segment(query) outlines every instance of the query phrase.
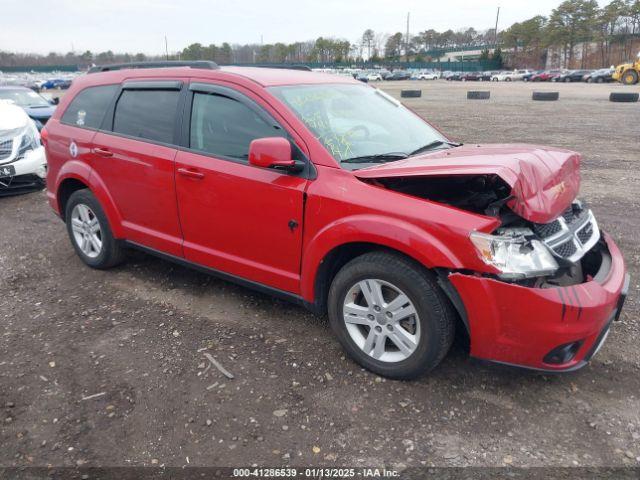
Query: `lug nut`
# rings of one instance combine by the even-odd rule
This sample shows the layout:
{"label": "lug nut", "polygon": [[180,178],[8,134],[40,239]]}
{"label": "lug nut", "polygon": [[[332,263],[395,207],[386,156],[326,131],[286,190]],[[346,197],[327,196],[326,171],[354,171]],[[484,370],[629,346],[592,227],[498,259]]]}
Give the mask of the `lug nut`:
{"label": "lug nut", "polygon": [[391,325],[387,325],[387,329],[390,331],[393,331],[393,326]]}
{"label": "lug nut", "polygon": [[386,314],[386,315],[388,318],[392,318],[393,314],[391,312],[387,311]]}
{"label": "lug nut", "polygon": [[374,310],[377,312],[380,312],[381,309],[380,306],[376,306],[378,305],[374,306]]}
{"label": "lug nut", "polygon": [[368,314],[367,317],[369,320],[373,321],[375,318],[376,317],[372,314]]}
{"label": "lug nut", "polygon": [[382,330],[383,329],[379,326],[376,326],[375,329],[379,334]]}

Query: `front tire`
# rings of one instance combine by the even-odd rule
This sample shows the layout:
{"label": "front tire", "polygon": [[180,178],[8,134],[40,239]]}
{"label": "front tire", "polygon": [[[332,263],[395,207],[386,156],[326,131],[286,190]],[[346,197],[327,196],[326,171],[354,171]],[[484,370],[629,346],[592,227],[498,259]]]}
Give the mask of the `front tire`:
{"label": "front tire", "polygon": [[638,74],[636,71],[632,70],[628,70],[623,73],[622,78],[622,83],[626,85],[633,85],[637,83],[638,83]]}
{"label": "front tire", "polygon": [[334,278],[329,292],[328,305],[330,324],[342,346],[353,359],[368,370],[383,376],[398,379],[411,379],[426,373],[439,364],[449,350],[454,337],[455,313],[451,304],[437,284],[432,274],[419,265],[400,255],[382,252],[370,252],[354,259],[343,267]]}
{"label": "front tire", "polygon": [[124,257],[124,251],[113,236],[106,216],[98,200],[87,188],[75,192],[70,196],[65,209],[65,220],[72,245],[83,262],[92,268],[103,269],[109,268],[121,263]]}

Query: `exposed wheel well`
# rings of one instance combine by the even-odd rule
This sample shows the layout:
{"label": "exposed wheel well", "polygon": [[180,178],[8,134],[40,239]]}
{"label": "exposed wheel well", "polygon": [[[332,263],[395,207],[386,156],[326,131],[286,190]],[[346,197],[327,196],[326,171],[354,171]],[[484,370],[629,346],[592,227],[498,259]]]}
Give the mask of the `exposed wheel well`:
{"label": "exposed wheel well", "polygon": [[69,199],[72,194],[76,191],[89,188],[86,184],[79,180],[72,178],[70,178],[63,181],[59,187],[57,194],[57,199],[59,206],[61,215],[64,220],[65,214],[66,206]]}

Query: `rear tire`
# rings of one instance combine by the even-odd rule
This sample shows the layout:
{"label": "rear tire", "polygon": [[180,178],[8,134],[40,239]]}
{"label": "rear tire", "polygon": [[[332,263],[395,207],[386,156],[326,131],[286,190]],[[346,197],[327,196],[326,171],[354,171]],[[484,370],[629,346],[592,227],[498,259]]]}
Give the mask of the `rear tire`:
{"label": "rear tire", "polygon": [[98,269],[106,269],[114,266],[122,262],[124,258],[124,250],[113,236],[106,216],[99,202],[90,190],[83,189],[74,192],[67,202],[65,210],[65,220],[70,240],[77,254],[86,265]]}
{"label": "rear tire", "polygon": [[397,379],[410,379],[424,374],[438,365],[448,352],[454,337],[456,319],[453,307],[439,287],[431,273],[411,260],[397,254],[382,252],[372,252],[360,256],[347,263],[337,274],[331,285],[328,298],[328,309],[330,324],[343,348],[354,360],[365,368],[380,375]]}

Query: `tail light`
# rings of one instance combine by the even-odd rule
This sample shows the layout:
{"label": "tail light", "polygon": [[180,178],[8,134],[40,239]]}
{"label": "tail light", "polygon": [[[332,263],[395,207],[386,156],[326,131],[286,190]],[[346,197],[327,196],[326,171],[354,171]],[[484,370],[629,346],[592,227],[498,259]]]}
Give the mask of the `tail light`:
{"label": "tail light", "polygon": [[40,136],[42,145],[46,147],[47,145],[48,139],[48,135],[49,135],[47,130],[45,126],[40,132]]}

